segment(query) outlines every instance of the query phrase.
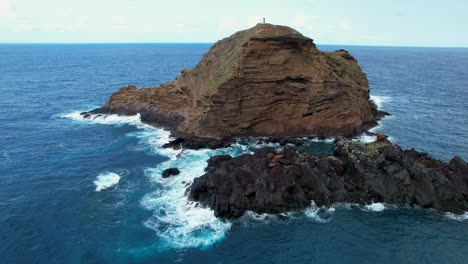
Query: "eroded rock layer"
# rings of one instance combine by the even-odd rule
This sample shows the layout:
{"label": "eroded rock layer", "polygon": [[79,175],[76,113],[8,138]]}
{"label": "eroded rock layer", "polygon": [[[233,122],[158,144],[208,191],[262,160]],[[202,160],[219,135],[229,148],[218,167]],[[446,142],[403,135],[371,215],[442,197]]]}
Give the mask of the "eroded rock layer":
{"label": "eroded rock layer", "polygon": [[369,99],[369,86],[366,76],[361,70],[353,56],[344,50],[329,53],[319,51],[311,39],[288,27],[268,24],[260,24],[252,28],[239,32],[215,43],[203,57],[195,68],[181,71],[181,75],[173,81],[157,87],[138,89],[132,85],[125,87],[114,93],[103,107],[92,111],[94,113],[110,113],[127,115],[140,113],[143,121],[170,129],[181,135],[222,139],[237,136],[294,136],[311,135],[322,136],[355,134],[375,124],[380,113]]}
{"label": "eroded rock layer", "polygon": [[468,211],[468,166],[461,158],[456,157],[446,163],[436,160],[425,154],[412,150],[403,150],[382,138],[379,142],[367,144],[346,140],[336,142],[334,146],[334,154],[330,156],[314,156],[287,146],[282,153],[276,153],[272,148],[263,148],[252,154],[245,154],[235,158],[228,156],[215,156],[209,160],[206,174],[194,180],[190,188],[189,197],[214,210],[216,216],[224,218],[236,218],[242,216],[248,210],[260,213],[279,213],[305,209],[313,201],[319,206],[329,206],[334,203],[344,202],[362,204],[377,202],[400,205],[417,205],[422,207],[457,213]]}

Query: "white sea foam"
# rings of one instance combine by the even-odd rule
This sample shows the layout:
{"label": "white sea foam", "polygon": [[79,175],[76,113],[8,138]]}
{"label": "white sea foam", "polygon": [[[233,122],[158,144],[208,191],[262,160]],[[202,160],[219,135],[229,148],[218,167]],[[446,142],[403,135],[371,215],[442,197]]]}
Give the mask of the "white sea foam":
{"label": "white sea foam", "polygon": [[[186,188],[188,183],[192,182],[194,178],[202,175],[206,160],[209,157],[206,150],[192,151],[194,150],[187,150],[182,152],[179,158],[170,160],[160,164],[157,168],[148,170],[147,173],[154,181],[160,184],[158,190],[145,196],[142,202],[143,207],[154,211],[154,215],[150,219],[145,222],[146,226],[156,231],[157,234],[175,247],[191,247],[206,246],[213,242],[222,238],[225,230],[229,228],[230,224],[224,223],[215,218],[213,211],[189,202],[185,194]],[[181,173],[175,177],[165,179],[161,177],[162,171],[170,167],[176,167],[180,169]]]}
{"label": "white sea foam", "polygon": [[385,103],[391,101],[391,97],[385,96],[371,95],[370,98],[376,105],[379,108],[377,109],[381,109],[383,108]]}
{"label": "white sea foam", "polygon": [[78,122],[98,124],[119,126],[126,125],[133,126],[139,129],[140,131],[128,133],[127,136],[133,136],[145,142],[149,146],[151,147],[152,151],[161,155],[166,156],[172,159],[175,159],[177,154],[181,151],[168,148],[162,148],[162,145],[168,142],[172,139],[169,131],[151,126],[142,122],[139,114],[128,116],[124,116],[113,114],[108,115],[92,114],[87,118],[84,118],[80,113],[83,111],[75,111],[59,115],[58,117],[71,119]]}
{"label": "white sea foam", "polygon": [[5,151],[3,154],[3,156],[4,156],[6,160],[10,161],[10,155],[8,154],[9,153]]}
{"label": "white sea foam", "polygon": [[310,206],[306,209],[304,210],[304,214],[308,217],[320,223],[325,223],[330,221],[330,216],[335,212],[335,208],[333,207],[327,208],[321,207],[317,207],[317,206],[314,201],[312,201]]}
{"label": "white sea foam", "polygon": [[[384,105],[392,100],[390,96],[385,96],[371,95],[370,98],[377,106],[379,110],[382,110],[382,108],[385,108]],[[391,116],[385,116],[379,121],[378,125],[370,129],[369,128],[369,132],[376,133],[381,132],[383,129],[384,125],[384,121],[390,118],[394,118],[395,116],[393,115],[389,115]],[[390,136],[386,139],[388,140],[395,143],[395,139]],[[366,138],[363,139],[366,140]]]}
{"label": "white sea foam", "polygon": [[[160,187],[154,192],[146,195],[143,199],[141,203],[144,208],[154,211],[153,216],[145,222],[146,226],[153,230],[171,246],[176,248],[195,247],[204,247],[209,246],[224,238],[226,231],[230,229],[231,223],[216,218],[213,211],[197,203],[188,201],[186,194],[187,188],[192,183],[195,178],[200,176],[204,173],[204,169],[207,165],[207,161],[210,156],[228,154],[232,156],[237,156],[244,153],[251,153],[256,149],[265,145],[255,144],[246,145],[235,143],[232,147],[214,150],[205,149],[197,150],[185,150],[179,153],[176,158],[161,163],[156,168],[148,169],[145,173]],[[176,176],[168,178],[162,178],[162,170],[176,166],[180,170],[180,174]],[[264,214],[246,213],[247,217],[250,214],[257,219],[269,218],[269,215]],[[269,145],[274,147],[277,145]]]}
{"label": "white sea foam", "polygon": [[141,122],[140,114],[129,116],[125,116],[113,114],[107,114],[109,115],[101,114],[91,114],[88,118],[84,118],[80,111],[75,111],[59,115],[59,117],[64,118],[68,118],[77,121],[91,123],[110,125],[131,125],[141,129],[149,128],[150,126]]}
{"label": "white sea foam", "polygon": [[465,212],[462,214],[447,213],[444,215],[450,219],[458,221],[464,221],[468,220],[468,212]]}
{"label": "white sea foam", "polygon": [[362,208],[366,211],[375,212],[380,212],[386,209],[386,208],[385,204],[381,203],[372,203],[370,204],[366,205]]}
{"label": "white sea foam", "polygon": [[334,142],[335,138],[336,137],[329,137],[324,139],[316,138],[310,139],[310,141],[315,142],[321,142],[330,143]]}
{"label": "white sea foam", "polygon": [[[148,169],[145,173],[160,187],[154,192],[146,195],[143,199],[141,203],[144,208],[154,211],[153,217],[144,222],[146,226],[153,230],[171,246],[176,248],[195,247],[204,247],[209,246],[224,238],[225,232],[231,227],[231,223],[219,219],[214,216],[214,211],[208,208],[202,206],[197,203],[188,201],[186,194],[187,188],[193,181],[197,177],[202,175],[207,164],[209,157],[222,154],[229,154],[235,156],[249,151],[245,145],[235,144],[231,148],[212,150],[207,149],[195,150],[184,150],[175,158],[159,164],[156,168]],[[176,167],[180,169],[180,174],[176,176],[168,178],[162,178],[162,171],[171,167]]]}
{"label": "white sea foam", "polygon": [[273,215],[264,213],[262,214],[256,213],[252,211],[246,211],[242,218],[243,222],[255,221],[263,223],[267,223],[269,222],[269,218],[272,218]]}
{"label": "white sea foam", "polygon": [[103,173],[97,176],[97,178],[94,182],[95,186],[96,184],[96,190],[94,191],[98,192],[102,190],[106,189],[117,184],[120,180],[120,176],[118,174],[111,172],[105,172],[107,173]]}
{"label": "white sea foam", "polygon": [[241,221],[243,225],[258,224],[268,224],[273,221],[282,221],[282,222],[291,220],[306,216],[316,222],[321,223],[325,223],[330,221],[331,217],[335,211],[334,207],[327,208],[323,207],[317,207],[314,201],[311,201],[311,205],[307,208],[300,212],[295,211],[287,212],[279,214],[272,214],[264,213],[260,214],[252,211],[248,211],[242,216]]}
{"label": "white sea foam", "polygon": [[373,135],[362,134],[361,136],[360,136],[356,139],[354,139],[363,143],[371,143],[376,141],[377,137]]}
{"label": "white sea foam", "polygon": [[[171,140],[169,132],[142,123],[139,115],[131,116],[105,115],[92,115],[88,118],[83,118],[79,111],[59,115],[63,118],[68,118],[80,122],[110,125],[128,125],[136,127],[139,131],[128,133],[127,136],[136,137],[149,146],[153,152],[169,157],[167,161],[160,164],[155,168],[149,169],[145,172],[155,183],[159,185],[155,192],[147,194],[140,203],[143,207],[154,212],[153,216],[145,222],[146,226],[152,229],[171,247],[179,248],[208,246],[223,238],[232,223],[223,221],[215,217],[213,211],[188,200],[185,194],[187,188],[194,178],[203,174],[207,159],[211,156],[219,154],[229,154],[234,156],[246,152],[250,152],[247,146],[236,144],[230,148],[215,150],[182,150],[165,149],[161,146]],[[96,191],[102,190],[118,183],[120,177],[114,173],[107,173],[98,176],[98,179],[94,182],[97,186]],[[182,172],[175,177],[164,180],[161,176],[163,170],[170,167],[178,167]]]}
{"label": "white sea foam", "polygon": [[[369,132],[374,133],[378,133],[384,131],[385,121],[390,119],[395,118],[395,115],[389,115],[391,116],[386,116],[381,119],[378,123],[378,125],[369,129]],[[391,142],[395,143],[396,141],[396,139],[391,136],[388,136],[387,139],[388,140]]]}

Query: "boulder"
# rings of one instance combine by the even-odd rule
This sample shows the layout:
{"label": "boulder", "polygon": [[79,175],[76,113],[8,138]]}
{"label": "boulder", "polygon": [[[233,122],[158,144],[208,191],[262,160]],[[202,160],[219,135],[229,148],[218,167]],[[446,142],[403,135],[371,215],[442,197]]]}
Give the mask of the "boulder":
{"label": "boulder", "polygon": [[382,133],[378,133],[376,137],[376,142],[388,142],[387,137],[387,136]]}
{"label": "boulder", "polygon": [[162,173],[162,177],[165,178],[166,178],[180,174],[180,170],[177,168],[167,168],[169,169],[165,169]]}

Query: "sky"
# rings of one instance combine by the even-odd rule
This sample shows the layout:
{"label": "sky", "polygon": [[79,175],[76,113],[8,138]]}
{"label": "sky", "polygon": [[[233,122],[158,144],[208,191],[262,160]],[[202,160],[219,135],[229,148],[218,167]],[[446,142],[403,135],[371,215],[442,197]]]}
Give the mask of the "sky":
{"label": "sky", "polygon": [[212,43],[237,31],[251,27],[260,22],[264,16],[268,23],[291,26],[312,39],[317,44],[403,46],[462,47],[468,47],[468,0],[281,0],[237,0],[233,1],[211,0],[202,1],[160,0],[0,0],[0,43],[100,43],[167,42]]}

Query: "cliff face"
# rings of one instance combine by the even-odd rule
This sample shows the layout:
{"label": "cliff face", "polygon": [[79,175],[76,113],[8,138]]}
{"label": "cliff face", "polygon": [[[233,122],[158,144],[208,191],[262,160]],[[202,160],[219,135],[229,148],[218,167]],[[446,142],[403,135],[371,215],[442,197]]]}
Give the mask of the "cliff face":
{"label": "cliff face", "polygon": [[342,50],[330,53],[322,52],[318,50],[311,39],[288,27],[268,24],[260,24],[250,29],[238,32],[231,36],[215,43],[204,56],[195,68],[181,71],[181,75],[173,81],[154,88],[138,89],[134,86],[124,87],[112,95],[108,102],[102,107],[92,111],[98,113],[135,114],[140,112],[143,121],[168,128],[180,134],[206,138],[228,138],[234,136],[291,136],[314,135],[320,136],[356,134],[374,124],[379,114],[369,99],[369,89],[367,79],[354,58],[346,51]]}

